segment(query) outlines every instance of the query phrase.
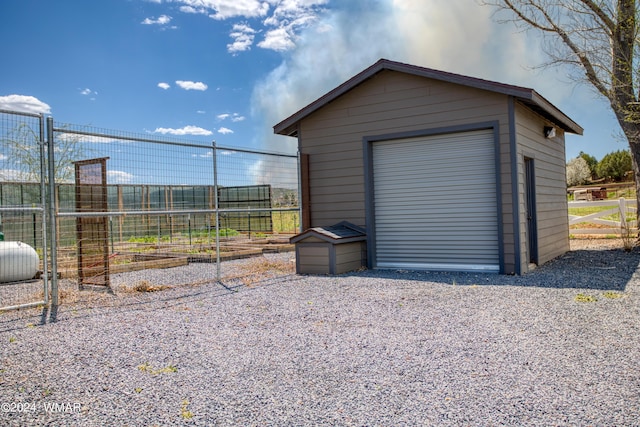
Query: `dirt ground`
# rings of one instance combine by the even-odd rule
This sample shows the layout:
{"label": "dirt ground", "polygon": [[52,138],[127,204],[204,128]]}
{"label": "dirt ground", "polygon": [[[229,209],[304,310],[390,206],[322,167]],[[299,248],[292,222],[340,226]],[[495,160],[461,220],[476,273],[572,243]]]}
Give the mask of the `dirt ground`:
{"label": "dirt ground", "polygon": [[624,249],[624,244],[623,240],[619,238],[586,237],[584,238],[574,238],[570,239],[570,246],[571,250],[587,250],[610,249]]}

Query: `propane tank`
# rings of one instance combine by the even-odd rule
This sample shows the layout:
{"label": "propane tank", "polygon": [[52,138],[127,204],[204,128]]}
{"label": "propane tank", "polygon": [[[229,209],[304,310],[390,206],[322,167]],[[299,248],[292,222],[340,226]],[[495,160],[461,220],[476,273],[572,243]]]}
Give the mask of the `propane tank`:
{"label": "propane tank", "polygon": [[32,247],[25,243],[17,241],[0,241],[0,283],[27,280],[34,278],[38,270],[39,260],[37,253]]}

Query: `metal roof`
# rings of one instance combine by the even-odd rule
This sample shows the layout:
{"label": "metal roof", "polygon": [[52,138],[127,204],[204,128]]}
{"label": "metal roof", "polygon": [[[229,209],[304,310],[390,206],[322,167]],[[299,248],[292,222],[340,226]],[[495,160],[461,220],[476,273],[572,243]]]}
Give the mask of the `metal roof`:
{"label": "metal roof", "polygon": [[347,243],[357,241],[361,241],[366,239],[366,231],[362,228],[346,221],[339,222],[341,223],[326,227],[317,227],[311,228],[291,238],[289,242],[295,243],[310,237],[315,237],[330,243]]}
{"label": "metal roof", "polygon": [[309,115],[371,78],[383,70],[395,71],[484,90],[514,97],[529,108],[547,119],[566,132],[582,135],[584,129],[533,89],[517,86],[431,69],[384,59],[380,59],[374,64],[274,126],[274,133],[287,136],[297,136],[298,123]]}

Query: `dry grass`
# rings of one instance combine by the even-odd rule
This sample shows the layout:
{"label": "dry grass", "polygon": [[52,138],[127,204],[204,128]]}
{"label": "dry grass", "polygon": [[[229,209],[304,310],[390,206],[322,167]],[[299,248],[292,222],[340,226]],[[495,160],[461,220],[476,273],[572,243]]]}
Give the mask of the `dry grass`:
{"label": "dry grass", "polygon": [[600,235],[586,235],[579,237],[574,237],[570,239],[570,250],[604,250],[617,249],[621,248],[627,250],[626,248],[629,243],[632,243],[631,250],[635,247],[636,240],[632,238],[632,242],[626,242],[620,237],[611,238]]}
{"label": "dry grass", "polygon": [[106,303],[112,299],[115,295],[111,292],[111,288],[106,287],[88,287],[84,289],[79,289],[76,283],[72,284],[59,284],[58,297],[59,304],[67,304],[88,303],[97,304]]}
{"label": "dry grass", "polygon": [[[119,296],[123,296],[158,292],[174,288],[189,286],[195,287],[210,283],[213,279],[209,278],[198,282],[186,283],[179,283],[168,285],[154,284],[147,280],[141,280],[127,284],[117,285],[111,288],[104,286],[86,286],[81,290],[75,281],[66,280],[59,282],[58,297],[59,304],[70,305],[80,304],[107,305],[115,303]],[[292,255],[291,259],[276,261],[263,257],[249,258],[237,267],[233,275],[223,276],[223,281],[231,281],[236,280],[248,287],[254,287],[267,280],[282,276],[295,274],[295,261]],[[45,298],[42,291],[38,291],[33,294],[32,300]]]}
{"label": "dry grass", "polygon": [[134,284],[131,288],[125,287],[124,292],[137,292],[141,293],[154,292],[160,291],[171,288],[171,286],[165,285],[154,285],[146,280],[142,280]]}
{"label": "dry grass", "polygon": [[272,261],[260,256],[259,258],[251,259],[241,267],[241,272],[235,275],[223,277],[225,280],[240,279],[244,285],[249,287],[257,285],[260,281],[281,275],[295,274],[295,263],[293,260],[283,261]]}

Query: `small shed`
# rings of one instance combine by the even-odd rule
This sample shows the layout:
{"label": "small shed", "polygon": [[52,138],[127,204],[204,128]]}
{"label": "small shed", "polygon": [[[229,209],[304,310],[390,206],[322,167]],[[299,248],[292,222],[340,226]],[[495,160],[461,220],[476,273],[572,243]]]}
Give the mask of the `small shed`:
{"label": "small shed", "polygon": [[[382,59],[274,126],[274,133],[297,138],[300,157],[302,229],[317,229],[345,220],[366,230],[367,268],[494,272],[506,274],[523,274],[569,250],[568,208],[566,194],[565,133],[582,134],[584,129],[533,89]],[[317,230],[306,237],[328,237]]]}
{"label": "small shed", "polygon": [[315,227],[307,230],[291,238],[290,242],[295,244],[296,258],[296,271],[300,274],[339,274],[359,269],[366,265],[366,233],[364,229],[345,221],[334,225],[326,227]]}

